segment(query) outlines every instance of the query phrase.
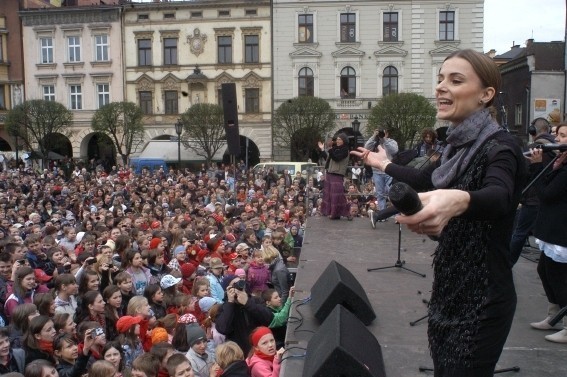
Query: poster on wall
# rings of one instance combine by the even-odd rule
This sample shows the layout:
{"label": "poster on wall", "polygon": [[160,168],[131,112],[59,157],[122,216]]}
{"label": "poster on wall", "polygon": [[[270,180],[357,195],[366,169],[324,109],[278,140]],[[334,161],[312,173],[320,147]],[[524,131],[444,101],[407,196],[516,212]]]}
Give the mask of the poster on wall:
{"label": "poster on wall", "polygon": [[534,99],[534,119],[539,118],[543,118],[547,120],[551,123],[559,123],[561,120],[561,105],[560,99]]}

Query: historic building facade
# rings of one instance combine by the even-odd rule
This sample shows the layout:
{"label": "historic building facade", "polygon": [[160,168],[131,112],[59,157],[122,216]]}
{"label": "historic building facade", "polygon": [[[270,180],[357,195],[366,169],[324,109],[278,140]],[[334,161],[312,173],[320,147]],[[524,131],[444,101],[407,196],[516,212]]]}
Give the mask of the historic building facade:
{"label": "historic building facade", "polygon": [[356,1],[350,2],[325,0],[319,1],[273,0],[273,32],[274,110],[287,99],[303,95],[318,96],[328,101],[336,113],[336,130],[351,127],[351,123],[356,116],[360,119],[362,131],[371,108],[385,94],[400,92],[414,92],[433,98],[439,66],[448,54],[459,49],[470,48],[481,51],[483,46],[483,3],[475,0],[445,1]]}
{"label": "historic building facade", "polygon": [[67,157],[82,158],[104,158],[113,159],[114,153],[108,143],[100,142],[99,137],[91,130],[91,120],[95,111],[102,106],[111,102],[122,101],[124,97],[123,77],[121,8],[114,6],[98,6],[96,7],[59,7],[21,11],[25,83],[26,100],[41,99],[60,102],[73,112],[74,116],[70,139],[60,134],[61,145],[55,152]]}
{"label": "historic building facade", "polygon": [[236,88],[241,149],[248,145],[251,159],[269,159],[271,155],[271,57],[270,2],[265,0],[210,1],[198,0],[189,2],[161,3],[133,3],[124,7],[124,42],[125,96],[127,100],[139,104],[145,113],[146,141],[167,139],[176,136],[174,126],[179,116],[191,106],[198,103],[221,103],[221,84],[226,83],[236,83]]}

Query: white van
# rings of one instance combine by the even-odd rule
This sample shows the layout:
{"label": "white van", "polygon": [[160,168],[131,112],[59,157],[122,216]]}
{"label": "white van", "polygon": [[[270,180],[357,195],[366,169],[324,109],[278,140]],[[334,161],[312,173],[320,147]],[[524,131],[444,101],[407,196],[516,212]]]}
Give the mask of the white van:
{"label": "white van", "polygon": [[306,179],[308,174],[313,174],[316,164],[308,162],[263,162],[265,163],[260,163],[253,167],[253,174],[259,174],[262,172],[267,171],[271,168],[273,168],[275,173],[279,175],[283,174],[284,170],[287,169],[290,175],[295,176],[296,172],[298,171],[302,172],[302,176]]}

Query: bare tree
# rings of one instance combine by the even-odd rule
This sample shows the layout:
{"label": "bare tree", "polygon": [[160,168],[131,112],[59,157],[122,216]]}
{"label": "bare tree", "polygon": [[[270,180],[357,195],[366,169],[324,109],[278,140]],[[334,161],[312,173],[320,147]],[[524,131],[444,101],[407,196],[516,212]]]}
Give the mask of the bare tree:
{"label": "bare tree", "polygon": [[53,135],[60,134],[68,138],[71,136],[70,127],[72,123],[73,115],[65,106],[55,101],[35,100],[29,100],[15,107],[8,112],[6,120],[7,129],[9,134],[19,138],[25,147],[31,151],[37,150],[41,156],[44,167],[50,151],[60,146],[59,139]]}
{"label": "bare tree", "polygon": [[289,100],[281,105],[275,112],[273,122],[273,128],[274,142],[280,147],[290,147],[292,161],[299,160],[304,161],[308,159],[313,149],[316,148],[317,142],[323,139],[325,135],[333,129],[335,125],[334,121],[335,117],[334,113],[329,104],[324,100],[317,97],[301,96]]}
{"label": "bare tree", "polygon": [[413,146],[417,136],[423,128],[430,127],[434,127],[436,120],[436,110],[429,100],[423,96],[413,93],[401,93],[397,94],[391,94],[384,97],[372,108],[369,118],[366,130],[368,134],[372,134],[376,129],[386,129],[390,131],[390,136],[396,140],[401,150]]}
{"label": "bare tree", "polygon": [[206,159],[207,164],[210,164],[215,154],[226,145],[223,111],[221,107],[215,104],[200,103],[192,106],[184,113],[182,114],[181,119],[185,133],[181,137],[185,147],[192,150],[198,155]]}
{"label": "bare tree", "polygon": [[92,121],[92,127],[94,131],[108,136],[113,142],[117,152],[122,158],[123,164],[126,165],[131,154],[136,153],[143,143],[144,127],[142,119],[143,115],[141,108],[133,102],[113,102],[102,107],[95,112]]}

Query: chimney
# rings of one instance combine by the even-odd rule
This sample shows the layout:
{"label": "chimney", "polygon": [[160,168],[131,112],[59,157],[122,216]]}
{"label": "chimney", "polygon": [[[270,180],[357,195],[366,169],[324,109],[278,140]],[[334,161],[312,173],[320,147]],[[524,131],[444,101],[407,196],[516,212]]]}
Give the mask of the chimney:
{"label": "chimney", "polygon": [[525,43],[526,45],[526,47],[530,47],[533,44],[534,40],[533,38],[529,38],[531,39],[527,39]]}

